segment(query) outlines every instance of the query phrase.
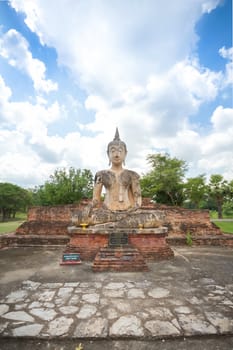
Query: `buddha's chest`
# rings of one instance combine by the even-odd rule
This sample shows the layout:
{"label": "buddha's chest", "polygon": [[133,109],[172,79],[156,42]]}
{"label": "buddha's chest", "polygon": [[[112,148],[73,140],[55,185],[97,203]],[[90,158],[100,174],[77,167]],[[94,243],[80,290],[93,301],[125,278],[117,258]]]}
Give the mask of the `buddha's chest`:
{"label": "buddha's chest", "polygon": [[126,171],[123,171],[117,174],[118,173],[114,173],[111,171],[107,171],[102,174],[102,184],[108,189],[114,188],[115,187],[116,189],[122,187],[126,189],[130,186],[132,181],[131,180],[130,174]]}

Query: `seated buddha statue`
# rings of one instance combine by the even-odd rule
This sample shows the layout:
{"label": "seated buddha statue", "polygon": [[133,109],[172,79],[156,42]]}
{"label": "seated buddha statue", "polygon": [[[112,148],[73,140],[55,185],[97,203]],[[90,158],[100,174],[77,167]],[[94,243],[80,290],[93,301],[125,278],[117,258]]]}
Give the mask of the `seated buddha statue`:
{"label": "seated buddha statue", "polygon": [[[140,210],[142,200],[141,196],[140,179],[139,175],[134,171],[123,168],[127,152],[126,144],[120,139],[119,133],[117,127],[114,138],[108,145],[107,152],[111,169],[98,171],[95,176],[92,202],[85,207],[82,211],[78,212],[73,216],[72,221],[77,227],[83,222],[90,226],[94,226],[98,228],[123,228],[153,227],[157,227],[161,225],[161,216],[162,214],[157,211]],[[101,200],[102,190],[105,189],[104,201]]]}

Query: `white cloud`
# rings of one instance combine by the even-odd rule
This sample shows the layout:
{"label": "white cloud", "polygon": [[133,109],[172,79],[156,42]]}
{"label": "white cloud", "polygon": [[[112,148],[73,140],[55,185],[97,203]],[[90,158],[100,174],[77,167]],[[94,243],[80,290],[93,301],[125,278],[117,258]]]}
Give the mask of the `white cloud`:
{"label": "white cloud", "polygon": [[157,147],[157,141],[153,139],[155,134],[161,139],[171,136],[175,136],[178,131],[186,126],[189,116],[196,113],[200,105],[205,101],[212,100],[216,97],[222,77],[221,74],[215,73],[201,67],[187,60],[176,64],[167,72],[163,74],[150,76],[145,85],[133,85],[123,91],[118,101],[110,101],[102,97],[94,95],[89,95],[85,104],[87,108],[96,111],[94,122],[86,125],[85,129],[99,132],[104,129],[109,132],[116,124],[122,129],[126,129],[128,135],[133,142],[133,135],[137,135],[137,141],[141,148],[147,139],[148,147]]}
{"label": "white cloud", "polygon": [[[160,72],[170,68],[173,64],[189,54],[191,49],[196,45],[197,37],[193,27],[204,11],[208,12],[216,6],[217,1],[193,0],[178,2],[167,0],[162,2],[156,1],[133,1],[111,1],[101,0],[97,2],[92,0],[81,1],[72,1],[60,0],[59,4],[53,1],[42,0],[26,1],[12,0],[11,4],[16,10],[25,12],[25,22],[40,38],[41,42],[56,48],[59,62],[69,67],[81,80],[83,87],[92,93],[97,89],[108,96],[116,95],[133,84],[147,80],[151,72]],[[61,13],[62,20],[66,25],[61,25]]]}
{"label": "white cloud", "polygon": [[205,0],[207,1],[203,1],[202,8],[203,13],[209,13],[216,8],[220,1],[218,0]]}
{"label": "white cloud", "polygon": [[230,86],[232,92],[233,76],[233,47],[227,49],[224,47],[223,47],[219,50],[219,54],[224,58],[228,60],[226,64],[225,73],[224,77],[223,78],[223,88]]}
{"label": "white cloud", "polygon": [[11,97],[12,93],[10,88],[6,86],[4,81],[2,77],[0,75],[0,92],[1,98],[0,102],[2,105],[4,101],[9,99]]}
{"label": "white cloud", "polygon": [[48,106],[32,104],[28,102],[14,102],[10,101],[11,94],[11,90],[5,83],[0,75],[0,93],[1,97],[0,104],[0,115],[2,116],[0,132],[0,147],[1,151],[0,158],[0,180],[11,178],[13,182],[20,181],[26,182],[27,178],[29,184],[41,181],[41,177],[44,178],[46,172],[54,168],[50,163],[55,163],[59,164],[60,155],[62,151],[62,140],[58,138],[48,136],[48,126],[54,122],[61,118],[62,109],[56,102]]}
{"label": "white cloud", "polygon": [[51,91],[57,90],[57,84],[48,79],[45,78],[46,68],[43,62],[35,58],[33,58],[31,52],[29,51],[29,47],[28,43],[24,37],[20,33],[13,29],[11,29],[6,33],[4,34],[0,40],[0,55],[6,59],[10,65],[19,69],[28,75],[32,79],[35,90],[39,92],[43,92],[48,93]]}
{"label": "white cloud", "polygon": [[[212,155],[217,153],[219,158],[225,161],[229,166],[229,161],[232,162],[233,160],[233,156],[232,152],[233,148],[233,108],[223,108],[222,106],[218,106],[211,117],[211,121],[213,126],[212,132],[205,138],[205,142],[203,146],[203,153],[207,156]],[[222,157],[222,153],[226,153],[227,152],[230,158],[227,160],[226,158]]]}
{"label": "white cloud", "polygon": [[213,113],[211,117],[211,120],[213,128],[208,135],[202,138],[202,156],[199,161],[199,165],[205,172],[210,173],[221,173],[231,180],[233,177],[233,170],[232,166],[233,162],[233,108],[223,108],[222,106],[218,106]]}
{"label": "white cloud", "polygon": [[[218,106],[211,117],[211,120],[213,124],[213,128],[216,130],[218,130],[224,133],[227,131],[228,132],[233,132],[233,112],[232,108],[223,108],[222,106]],[[232,139],[233,141],[233,136]]]}

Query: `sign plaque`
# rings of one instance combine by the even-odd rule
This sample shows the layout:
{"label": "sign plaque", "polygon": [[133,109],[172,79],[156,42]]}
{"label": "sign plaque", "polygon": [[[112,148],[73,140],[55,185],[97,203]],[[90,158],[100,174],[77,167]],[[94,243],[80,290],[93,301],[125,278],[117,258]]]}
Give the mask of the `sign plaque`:
{"label": "sign plaque", "polygon": [[61,265],[73,265],[80,264],[81,262],[80,258],[80,254],[78,253],[69,253],[65,252],[67,253],[63,253],[62,260],[60,264]]}
{"label": "sign plaque", "polygon": [[115,233],[111,233],[109,237],[109,246],[112,247],[118,247],[123,246],[128,244],[128,234],[124,232],[113,232]]}

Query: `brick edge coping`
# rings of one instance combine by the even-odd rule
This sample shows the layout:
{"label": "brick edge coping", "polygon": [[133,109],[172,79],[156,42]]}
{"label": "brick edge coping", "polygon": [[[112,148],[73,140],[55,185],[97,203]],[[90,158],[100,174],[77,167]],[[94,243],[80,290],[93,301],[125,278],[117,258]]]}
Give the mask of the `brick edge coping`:
{"label": "brick edge coping", "polygon": [[[195,246],[225,246],[232,247],[233,249],[233,234],[221,234],[223,235],[209,236],[196,236],[192,238],[192,245]],[[166,240],[169,245],[176,246],[188,246],[186,242],[186,237],[177,236],[171,237],[171,236],[166,238]]]}
{"label": "brick edge coping", "polygon": [[[0,249],[13,247],[48,246],[64,246],[69,243],[70,239],[69,235],[33,235],[29,234],[25,235],[15,234],[15,231],[10,233],[0,235]],[[223,235],[211,236],[197,236],[192,238],[192,246],[224,246],[233,247],[233,235],[229,234],[221,234]],[[167,243],[172,246],[187,246],[186,237],[176,236],[168,236],[166,239]]]}
{"label": "brick edge coping", "polygon": [[14,247],[29,247],[33,246],[37,247],[38,246],[64,246],[69,242],[70,238],[69,236],[63,235],[33,235],[27,234],[29,235],[23,235],[17,234],[13,233],[9,233],[0,235],[0,249]]}

